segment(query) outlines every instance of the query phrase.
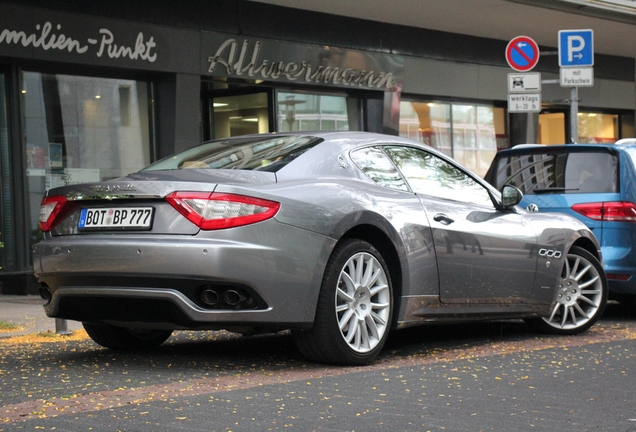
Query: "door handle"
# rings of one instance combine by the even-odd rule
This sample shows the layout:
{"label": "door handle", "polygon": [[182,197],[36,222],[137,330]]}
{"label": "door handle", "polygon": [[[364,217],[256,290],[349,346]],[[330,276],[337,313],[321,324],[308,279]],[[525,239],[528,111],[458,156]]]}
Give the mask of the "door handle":
{"label": "door handle", "polygon": [[445,225],[448,225],[454,222],[454,220],[446,215],[442,213],[438,213],[440,214],[436,214],[433,219],[436,221],[441,223]]}

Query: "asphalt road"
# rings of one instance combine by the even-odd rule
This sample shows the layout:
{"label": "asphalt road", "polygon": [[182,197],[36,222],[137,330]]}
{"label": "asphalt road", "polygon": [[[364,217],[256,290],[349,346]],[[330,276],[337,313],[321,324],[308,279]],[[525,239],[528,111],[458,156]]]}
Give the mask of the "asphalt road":
{"label": "asphalt road", "polygon": [[297,352],[288,333],[245,338],[222,332],[178,332],[158,350],[144,354],[108,351],[83,338],[0,339],[0,431],[274,431],[283,430],[310,431],[636,431],[636,312],[611,304],[601,322],[581,336],[555,337],[535,334],[522,322],[489,323],[409,329],[393,333],[379,360],[365,367],[329,367],[306,362]]}

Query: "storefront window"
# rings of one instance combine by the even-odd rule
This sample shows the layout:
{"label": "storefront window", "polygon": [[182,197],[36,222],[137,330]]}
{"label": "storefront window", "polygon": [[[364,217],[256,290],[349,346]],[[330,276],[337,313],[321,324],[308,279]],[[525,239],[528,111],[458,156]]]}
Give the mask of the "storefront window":
{"label": "storefront window", "polygon": [[470,169],[483,177],[496,153],[498,147],[503,147],[507,143],[505,132],[504,109],[489,106],[452,103],[414,102],[402,101],[400,109],[400,135],[431,146],[452,157]]}
{"label": "storefront window", "polygon": [[338,130],[358,130],[357,123],[354,119],[358,119],[358,115],[349,111],[346,97],[342,96],[297,93],[277,92],[278,118],[278,131]]}
{"label": "storefront window", "polygon": [[137,171],[150,163],[151,152],[150,83],[141,81],[23,72],[21,85],[23,118],[27,163],[26,167],[28,200],[32,241],[37,239],[39,204],[46,190],[57,186],[112,179]]}
{"label": "storefront window", "polygon": [[400,111],[400,135],[428,145],[437,149],[452,157],[451,140],[451,105],[443,103],[401,102]]}
{"label": "storefront window", "polygon": [[[619,114],[607,114],[595,112],[579,112],[577,117],[578,119],[578,143],[613,143],[619,139]],[[558,144],[562,144],[570,142],[570,137],[565,135],[567,134],[566,123],[570,121],[570,116],[563,112],[548,112],[539,115],[539,126],[538,143],[547,145]]]}
{"label": "storefront window", "polygon": [[615,114],[606,114],[590,112],[578,113],[579,143],[615,143],[619,138],[619,116]]}

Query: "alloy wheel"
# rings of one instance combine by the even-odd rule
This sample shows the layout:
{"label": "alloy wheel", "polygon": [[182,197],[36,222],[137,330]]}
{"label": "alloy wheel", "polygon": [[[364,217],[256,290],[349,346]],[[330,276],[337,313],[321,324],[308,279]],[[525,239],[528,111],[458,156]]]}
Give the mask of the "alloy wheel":
{"label": "alloy wheel", "polygon": [[342,336],[349,347],[356,352],[364,353],[374,349],[380,342],[384,334],[388,331],[391,302],[391,294],[386,274],[381,264],[371,253],[361,252],[352,256],[345,264],[340,273],[335,294],[336,298],[335,304],[338,324]]}
{"label": "alloy wheel", "polygon": [[585,326],[590,320],[596,317],[604,304],[604,294],[603,278],[597,267],[584,256],[576,253],[568,253],[556,294],[556,303],[550,315],[542,319],[548,324],[556,329],[569,330]]}

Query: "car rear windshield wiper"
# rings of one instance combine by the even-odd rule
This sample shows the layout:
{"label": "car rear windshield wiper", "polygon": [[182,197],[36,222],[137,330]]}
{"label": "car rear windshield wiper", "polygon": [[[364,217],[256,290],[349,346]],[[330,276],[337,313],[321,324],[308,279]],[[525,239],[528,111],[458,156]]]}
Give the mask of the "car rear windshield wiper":
{"label": "car rear windshield wiper", "polygon": [[528,191],[536,194],[553,193],[572,191],[577,191],[580,189],[576,188],[575,188],[553,187],[549,188],[534,188]]}

